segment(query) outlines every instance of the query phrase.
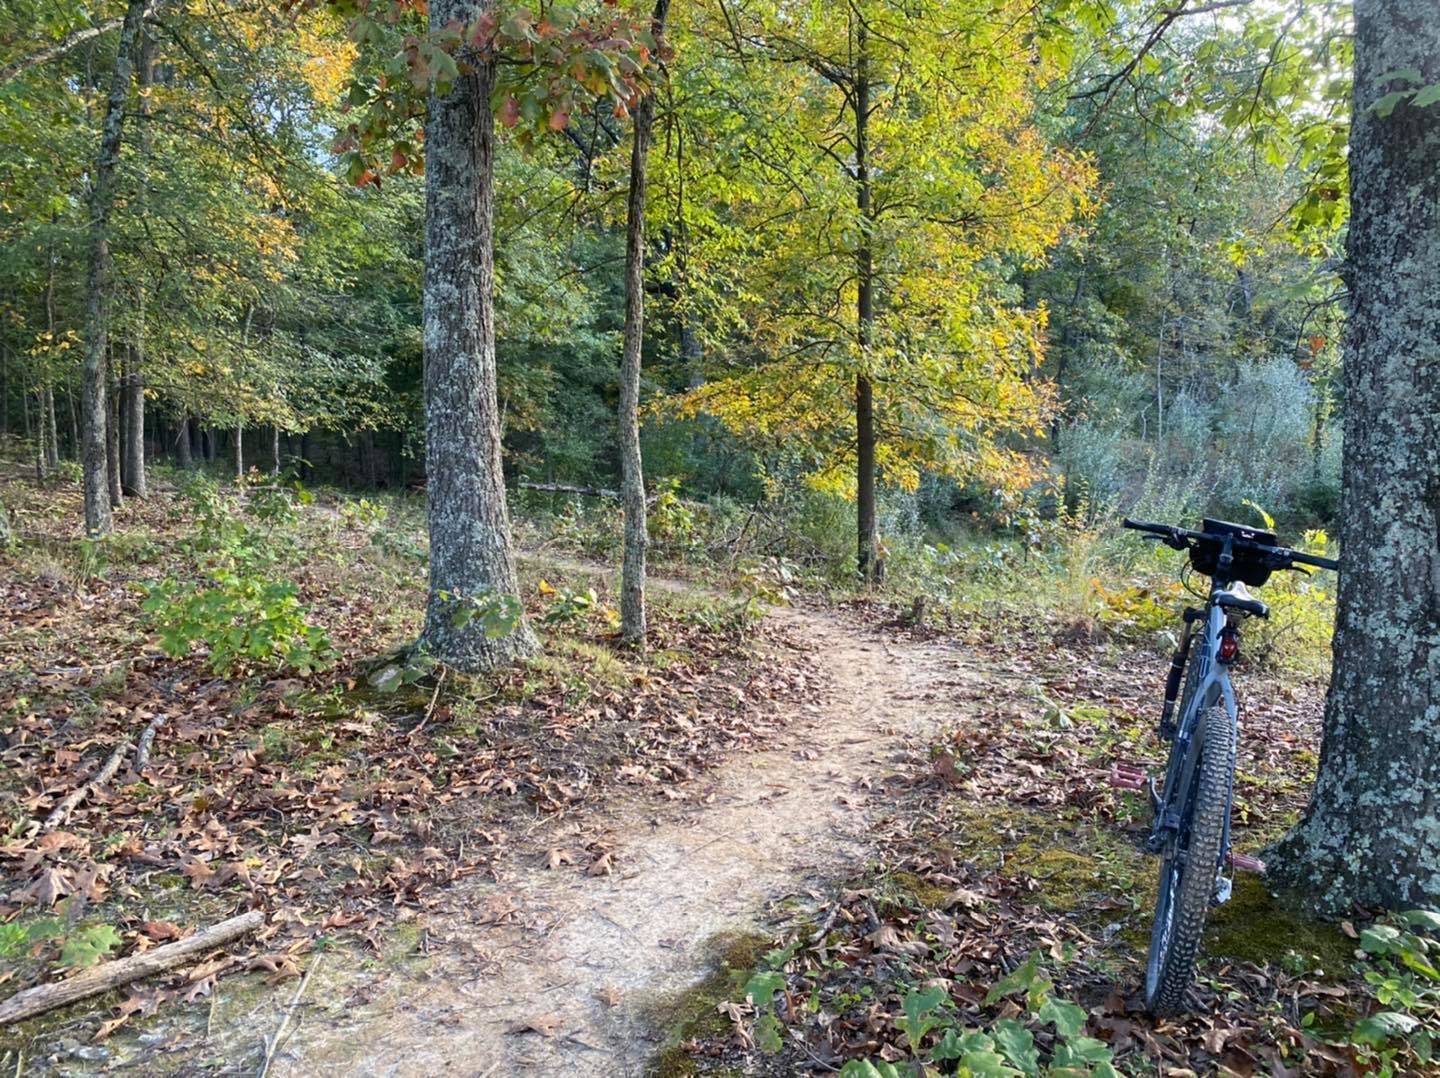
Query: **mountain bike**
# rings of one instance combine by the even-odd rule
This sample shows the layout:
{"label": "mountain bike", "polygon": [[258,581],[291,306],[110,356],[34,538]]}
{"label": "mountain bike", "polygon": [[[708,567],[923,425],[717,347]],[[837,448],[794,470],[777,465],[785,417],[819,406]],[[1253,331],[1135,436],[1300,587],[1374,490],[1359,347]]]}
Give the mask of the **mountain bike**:
{"label": "mountain bike", "polygon": [[1309,571],[1304,566],[1338,571],[1339,562],[1281,547],[1275,533],[1205,517],[1200,532],[1127,518],[1122,525],[1188,554],[1191,567],[1211,580],[1204,607],[1184,609],[1182,635],[1168,672],[1158,734],[1171,745],[1162,784],[1134,765],[1117,765],[1110,779],[1123,789],[1147,790],[1155,818],[1145,848],[1161,857],[1159,885],[1145,979],[1145,1001],[1150,1012],[1160,1017],[1183,1012],[1209,908],[1229,900],[1233,884],[1225,868],[1264,872],[1262,861],[1230,851],[1230,831],[1237,730],[1237,709],[1228,671],[1239,657],[1240,623],[1247,617],[1268,618],[1268,605],[1250,595],[1246,587],[1259,587],[1277,570]]}

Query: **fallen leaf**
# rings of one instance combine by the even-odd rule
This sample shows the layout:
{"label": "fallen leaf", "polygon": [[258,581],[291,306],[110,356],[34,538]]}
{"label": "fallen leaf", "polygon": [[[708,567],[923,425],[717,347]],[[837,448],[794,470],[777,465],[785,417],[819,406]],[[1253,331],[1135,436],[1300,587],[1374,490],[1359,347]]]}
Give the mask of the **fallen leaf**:
{"label": "fallen leaf", "polygon": [[554,1038],[562,1022],[561,1016],[554,1013],[545,1013],[513,1023],[506,1031],[512,1034],[521,1034],[529,1032],[537,1033],[547,1038]]}

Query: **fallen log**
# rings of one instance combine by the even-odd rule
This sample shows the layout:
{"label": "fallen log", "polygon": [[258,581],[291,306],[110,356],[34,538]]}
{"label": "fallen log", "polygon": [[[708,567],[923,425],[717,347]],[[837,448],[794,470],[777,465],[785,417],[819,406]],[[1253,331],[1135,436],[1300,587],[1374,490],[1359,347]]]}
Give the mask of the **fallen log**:
{"label": "fallen log", "polygon": [[0,1026],[17,1022],[185,964],[189,960],[258,930],[264,923],[264,912],[256,910],[236,916],[186,938],[112,962],[107,962],[61,981],[40,985],[20,992],[0,1003]]}
{"label": "fallen log", "polygon": [[519,488],[546,492],[620,499],[620,492],[609,488],[589,487],[560,483],[538,483],[526,481],[521,481],[516,484]]}

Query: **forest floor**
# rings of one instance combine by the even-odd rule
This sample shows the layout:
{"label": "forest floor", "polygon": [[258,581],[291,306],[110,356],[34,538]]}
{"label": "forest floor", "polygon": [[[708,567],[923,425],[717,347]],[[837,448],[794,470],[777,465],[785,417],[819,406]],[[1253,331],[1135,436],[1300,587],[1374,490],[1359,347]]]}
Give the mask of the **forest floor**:
{"label": "forest floor", "polygon": [[[30,1072],[127,1069],[184,1073],[254,1073],[288,1010],[270,1073],[463,1074],[825,1073],[852,1057],[908,1059],[906,994],[941,981],[968,1024],[1027,1023],[1053,1048],[1041,1020],[989,988],[1041,962],[1054,991],[1085,1008],[1083,1028],[1130,1073],[1330,1073],[1354,1064],[1324,1033],[1367,1009],[1341,927],[1296,919],[1247,879],[1215,918],[1193,1020],[1153,1024],[1136,1006],[1153,866],[1138,850],[1144,812],[1138,797],[1107,787],[1112,759],[1160,760],[1148,727],[1165,661],[1155,650],[1033,619],[917,628],[879,602],[778,607],[757,622],[752,605],[691,584],[656,582],[656,648],[642,661],[608,646],[609,571],[541,550],[525,559],[526,604],[545,627],[548,656],[496,679],[418,681],[384,696],[371,689],[376,654],[414,634],[424,571],[393,535],[383,544],[340,502],[284,525],[296,548],[286,566],[341,653],[337,669],[308,676],[220,676],[157,652],[137,612],[137,585],[183,571],[188,524],[167,492],[123,510],[124,536],[97,554],[78,542],[76,492],[42,492],[13,478],[2,485],[25,545],[4,566],[6,670],[0,684],[0,793],[7,796],[0,922],[61,925],[35,934],[0,983],[53,979],[67,942],[98,925],[116,928],[115,953],[137,951],[249,906],[268,912],[262,937],[179,973],[0,1032],[0,1059]],[[1235,844],[1252,853],[1295,818],[1314,770],[1321,686],[1245,671]],[[117,743],[162,716],[151,762],[96,791],[59,829],[24,838],[24,829],[88,776]],[[769,1005],[746,998],[758,970],[774,992]]]}

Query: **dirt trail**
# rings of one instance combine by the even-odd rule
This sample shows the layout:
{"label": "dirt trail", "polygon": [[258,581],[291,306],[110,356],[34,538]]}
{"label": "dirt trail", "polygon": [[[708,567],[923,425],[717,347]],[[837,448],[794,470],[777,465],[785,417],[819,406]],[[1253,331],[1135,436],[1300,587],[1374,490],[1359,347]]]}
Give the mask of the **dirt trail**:
{"label": "dirt trail", "polygon": [[[958,694],[950,687],[971,678],[969,654],[950,642],[916,644],[887,642],[840,614],[780,609],[771,615],[816,647],[818,665],[832,678],[829,693],[797,716],[780,745],[736,760],[702,778],[689,800],[673,805],[626,798],[535,837],[535,855],[513,859],[507,880],[457,886],[442,910],[427,916],[431,958],[413,968],[339,969],[354,964],[336,960],[314,980],[271,1074],[641,1075],[657,1044],[645,1035],[656,1001],[705,977],[712,957],[705,943],[718,934],[750,927],[767,902],[848,867],[864,850],[868,819],[882,806],[884,777],[896,764],[908,739],[941,726]],[[540,853],[580,827],[615,844],[615,874],[593,878],[570,866],[547,871]],[[273,995],[262,1001],[219,1003],[212,1021],[218,1041],[237,1048],[274,1028],[282,1003]],[[508,1032],[519,1023],[553,1024],[553,1036]],[[618,1005],[607,1006],[596,993],[618,988]]]}

